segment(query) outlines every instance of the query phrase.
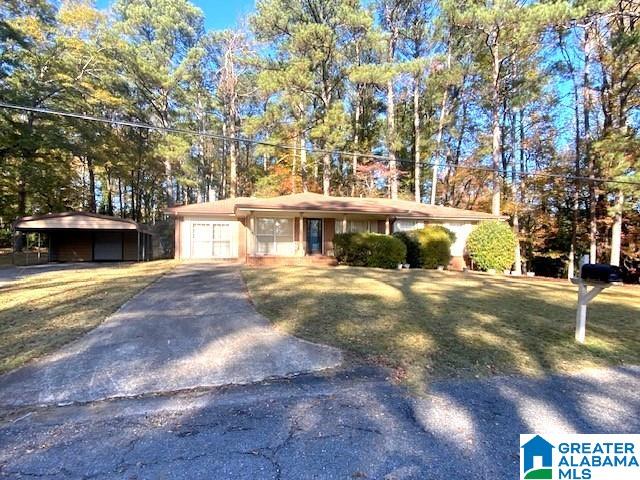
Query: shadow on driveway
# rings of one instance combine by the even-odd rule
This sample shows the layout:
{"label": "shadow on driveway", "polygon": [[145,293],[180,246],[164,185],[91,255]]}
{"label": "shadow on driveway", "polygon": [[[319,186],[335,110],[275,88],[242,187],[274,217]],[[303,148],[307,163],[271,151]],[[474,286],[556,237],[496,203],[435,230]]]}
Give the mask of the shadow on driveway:
{"label": "shadow on driveway", "polygon": [[230,266],[187,264],[177,268],[138,294],[96,329],[52,355],[0,377],[0,407],[8,408],[17,406],[79,402],[205,387],[256,382],[264,379],[317,371],[338,366],[342,360],[339,350],[315,344],[276,332],[265,318],[257,313],[248,299],[237,267]]}
{"label": "shadow on driveway", "polygon": [[106,402],[37,411],[28,416],[13,418],[0,425],[0,474],[10,477],[79,478],[194,479],[198,478],[325,479],[509,479],[518,478],[520,433],[568,432],[591,433],[637,433],[640,429],[640,368],[620,368],[593,371],[574,376],[550,376],[542,378],[503,377],[481,380],[447,380],[432,384],[429,392],[416,398],[385,381],[378,373],[346,372],[329,377],[302,376],[291,380],[232,387],[212,392]]}

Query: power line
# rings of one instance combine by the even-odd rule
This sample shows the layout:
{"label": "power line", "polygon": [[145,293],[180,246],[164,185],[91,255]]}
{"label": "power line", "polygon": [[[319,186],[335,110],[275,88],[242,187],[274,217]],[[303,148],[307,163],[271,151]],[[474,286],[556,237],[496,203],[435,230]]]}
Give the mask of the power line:
{"label": "power line", "polygon": [[[385,155],[313,148],[295,146],[245,138],[216,134],[204,131],[200,132],[181,128],[160,126],[123,120],[113,119],[71,112],[59,111],[45,108],[24,106],[7,103],[0,101],[0,108],[72,118],[100,123],[176,133],[209,138],[219,140],[241,142],[247,144],[297,151],[303,150],[309,153],[337,155],[371,159],[388,162],[393,161],[400,163],[413,165],[417,164],[414,160],[395,158]],[[557,178],[572,181],[636,185],[640,186],[638,181],[614,179],[599,177],[578,176],[543,172],[517,172],[516,175],[520,177],[534,177]],[[497,172],[501,174],[501,170],[490,167],[461,165],[456,165],[434,162],[420,162],[420,166],[427,167],[449,168],[481,171],[491,173]]]}

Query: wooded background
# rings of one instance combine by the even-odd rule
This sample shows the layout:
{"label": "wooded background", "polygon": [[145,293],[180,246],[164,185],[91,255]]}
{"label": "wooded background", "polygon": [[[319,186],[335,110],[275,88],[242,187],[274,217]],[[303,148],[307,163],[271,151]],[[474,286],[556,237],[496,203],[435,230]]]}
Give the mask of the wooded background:
{"label": "wooded background", "polygon": [[[3,243],[10,242],[9,224],[18,216],[64,210],[94,211],[154,224],[162,219],[165,206],[249,195],[274,195],[311,190],[338,195],[398,197],[508,215],[520,241],[520,255],[529,267],[552,270],[551,275],[570,274],[578,256],[587,253],[594,260],[634,266],[640,259],[640,177],[638,170],[640,111],[640,1],[392,0],[260,0],[240,29],[205,32],[202,11],[185,0],[118,0],[107,10],[96,9],[90,1],[8,0],[0,5],[0,101],[8,104],[49,109],[109,119],[107,123],[0,107],[0,212]],[[181,132],[123,126],[118,120],[188,130]]]}

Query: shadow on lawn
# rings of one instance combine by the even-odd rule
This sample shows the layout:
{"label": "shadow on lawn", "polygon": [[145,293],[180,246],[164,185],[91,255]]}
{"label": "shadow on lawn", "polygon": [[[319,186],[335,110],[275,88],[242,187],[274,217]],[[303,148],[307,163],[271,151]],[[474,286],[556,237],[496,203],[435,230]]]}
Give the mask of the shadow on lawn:
{"label": "shadow on lawn", "polygon": [[[2,291],[2,295],[11,294],[18,294],[26,288],[32,291],[55,289],[55,302],[50,294],[36,295],[3,310],[0,314],[0,332],[4,341],[0,340],[0,374],[18,366],[29,360],[52,352],[99,325],[108,315],[114,312],[140,290],[153,281],[146,274],[115,278],[110,281],[97,285],[75,281],[67,282],[44,279],[10,287]],[[60,290],[60,286],[66,286],[65,290]]]}
{"label": "shadow on lawn", "polygon": [[[377,376],[365,381],[350,373],[333,377],[311,377],[243,387],[190,399],[194,406],[187,409],[174,397],[147,399],[158,407],[172,410],[159,419],[142,408],[130,418],[118,401],[86,407],[86,417],[73,420],[62,414],[56,420],[31,418],[0,426],[0,474],[61,477],[130,478],[376,478],[428,478],[432,479],[473,478],[513,479],[517,477],[519,446],[517,434],[532,432],[634,433],[640,429],[640,370],[620,368],[604,377],[561,377],[548,375],[532,378],[496,377],[481,379],[430,379],[427,394],[414,397]],[[257,299],[262,311],[270,314],[297,313],[295,334],[351,348],[359,333],[369,334],[376,342],[358,344],[358,353],[379,355],[401,351],[396,339],[424,335],[426,340],[409,347],[411,355],[401,361],[425,359],[432,373],[473,374],[492,363],[507,371],[520,371],[521,356],[540,371],[556,369],[558,357],[575,348],[574,355],[594,356],[588,349],[571,346],[573,305],[559,306],[525,285],[512,291],[517,296],[534,295],[538,308],[522,313],[519,307],[497,309],[493,306],[504,292],[484,292],[490,281],[452,288],[446,297],[425,294],[422,275],[392,276],[388,298],[380,298],[374,291],[348,295],[338,291],[367,276],[381,282],[381,274],[357,270],[342,273],[336,282],[314,271],[313,278],[330,286],[319,299],[294,289],[271,291]],[[180,323],[180,309],[198,295],[221,300],[214,305],[232,307],[240,292],[207,290],[203,273],[174,273],[171,278],[189,286],[189,299],[162,298],[162,292],[150,291],[153,301],[129,313],[137,318],[155,314],[156,329],[205,336],[215,326],[202,323],[202,329]],[[137,373],[143,380],[170,367],[159,358]],[[252,279],[264,288],[275,284],[277,272],[265,269]],[[234,285],[233,271],[217,267],[218,285]],[[197,342],[174,355],[186,360],[206,346]],[[481,325],[486,340],[473,342],[463,332]],[[607,305],[611,315],[634,316],[634,309]],[[633,358],[636,339],[615,338]],[[344,333],[355,314],[364,330]],[[599,320],[589,326],[597,333]],[[172,349],[171,345],[157,344],[157,348]],[[250,334],[249,326],[237,332]],[[245,360],[231,357],[229,363]],[[145,334],[134,329],[126,333]]]}
{"label": "shadow on lawn", "polygon": [[[249,278],[259,310],[291,333],[311,340],[320,341],[372,358],[381,357],[384,363],[409,370],[412,384],[424,373],[437,376],[465,376],[520,373],[531,374],[568,371],[576,367],[640,363],[639,308],[608,301],[590,307],[587,345],[577,345],[573,339],[575,312],[575,293],[571,287],[536,285],[476,276],[422,272],[396,272],[351,268],[336,270],[292,270],[293,283],[302,287],[273,289],[282,284],[278,270],[263,270]],[[385,295],[383,290],[360,291],[355,285],[364,279],[389,287]],[[319,292],[304,287],[314,283],[332,286]]]}

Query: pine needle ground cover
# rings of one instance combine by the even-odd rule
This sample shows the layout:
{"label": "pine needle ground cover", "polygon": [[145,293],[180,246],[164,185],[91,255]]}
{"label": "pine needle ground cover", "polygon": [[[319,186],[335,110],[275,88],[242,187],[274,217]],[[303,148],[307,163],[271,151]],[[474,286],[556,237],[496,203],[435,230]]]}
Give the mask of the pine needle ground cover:
{"label": "pine needle ground cover", "polygon": [[92,268],[52,271],[30,276],[0,289],[0,374],[15,368],[34,358],[50,353],[99,325],[104,319],[137,293],[176,265],[174,261],[161,260],[152,262],[129,264],[117,264]]}
{"label": "pine needle ground cover", "polygon": [[576,287],[568,283],[553,281],[520,279],[482,274],[415,270],[390,271],[353,267],[322,268],[300,267],[278,267],[274,268],[245,268],[242,273],[256,307],[280,330],[313,341],[333,345],[352,353],[354,358],[391,367],[400,379],[417,386],[428,378],[459,376],[463,377],[502,374],[540,375],[546,372],[572,372],[583,368],[640,363],[640,288],[631,286],[611,288],[601,293],[589,307],[586,345],[579,345],[574,342]]}

